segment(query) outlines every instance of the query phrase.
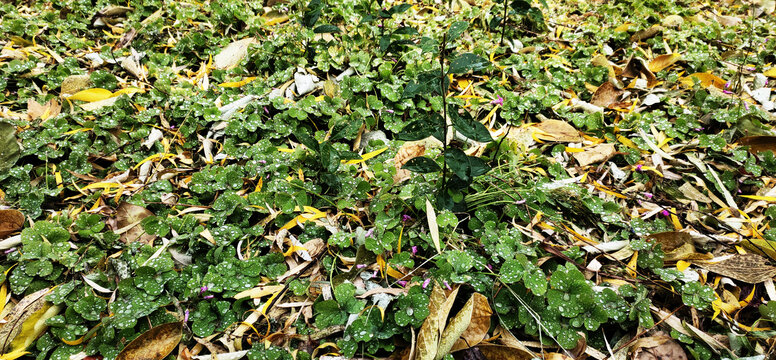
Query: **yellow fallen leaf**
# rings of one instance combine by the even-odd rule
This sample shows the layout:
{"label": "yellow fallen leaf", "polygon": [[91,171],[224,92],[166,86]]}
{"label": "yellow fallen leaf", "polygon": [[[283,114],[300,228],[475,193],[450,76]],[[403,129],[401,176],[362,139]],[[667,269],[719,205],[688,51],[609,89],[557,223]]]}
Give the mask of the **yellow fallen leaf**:
{"label": "yellow fallen leaf", "polygon": [[241,87],[255,80],[258,77],[249,77],[240,81],[234,82],[228,82],[222,83],[217,86],[221,87],[232,88],[236,88]]}
{"label": "yellow fallen leaf", "polygon": [[709,73],[695,73],[679,79],[682,84],[688,87],[692,87],[694,83],[693,77],[699,80],[702,87],[706,88],[712,85],[720,89],[724,89],[726,81],[720,78],[713,74]]}
{"label": "yellow fallen leaf", "polygon": [[754,200],[761,200],[771,202],[776,202],[776,197],[770,196],[766,196],[748,195],[740,195],[740,197],[746,198]]}
{"label": "yellow fallen leaf", "polygon": [[370,152],[366,154],[362,155],[361,159],[356,159],[347,161],[343,160],[342,162],[343,162],[347,165],[349,165],[361,163],[374,157],[389,149],[386,147],[380,149]]}
{"label": "yellow fallen leaf", "polygon": [[67,98],[70,100],[77,100],[81,101],[92,102],[104,100],[113,97],[113,93],[109,90],[100,88],[93,88],[80,91]]}
{"label": "yellow fallen leaf", "polygon": [[776,78],[776,66],[774,67],[773,67],[764,72],[763,74],[768,77]]}
{"label": "yellow fallen leaf", "polygon": [[648,63],[648,68],[651,72],[656,73],[672,65],[682,57],[681,54],[675,53],[667,54],[661,55],[655,58]]}

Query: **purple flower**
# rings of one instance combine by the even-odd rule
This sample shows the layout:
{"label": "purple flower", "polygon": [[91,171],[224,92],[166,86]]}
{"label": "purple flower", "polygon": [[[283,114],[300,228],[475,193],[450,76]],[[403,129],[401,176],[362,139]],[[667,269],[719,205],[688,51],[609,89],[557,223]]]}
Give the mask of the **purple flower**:
{"label": "purple flower", "polygon": [[645,192],[644,195],[647,199],[651,199],[653,198],[653,194],[649,193],[650,192]]}
{"label": "purple flower", "polygon": [[412,246],[411,249],[412,255],[416,255],[418,251],[417,246]]}
{"label": "purple flower", "polygon": [[635,170],[638,172],[642,171],[642,166],[641,164],[638,164],[635,166]]}
{"label": "purple flower", "polygon": [[207,291],[208,289],[208,287],[206,286],[202,286],[200,289],[199,293],[201,294]]}
{"label": "purple flower", "polygon": [[258,160],[258,162],[262,164],[266,164],[268,162],[265,160]]}
{"label": "purple flower", "polygon": [[744,105],[746,110],[749,110],[749,106],[748,102],[744,101]]}
{"label": "purple flower", "polygon": [[388,109],[384,110],[388,113],[393,114],[394,112],[394,110],[390,109]]}
{"label": "purple flower", "polygon": [[403,216],[402,214],[402,222],[407,222],[412,220],[412,217],[408,215],[404,214]]}
{"label": "purple flower", "polygon": [[266,114],[269,114],[269,111],[267,107],[265,106],[264,105],[263,109]]}
{"label": "purple flower", "polygon": [[186,309],[184,314],[184,318],[183,322],[185,323],[188,322],[189,316],[189,309]]}
{"label": "purple flower", "polygon": [[728,94],[733,94],[733,92],[728,90],[723,90],[723,93]]}
{"label": "purple flower", "polygon": [[452,289],[448,282],[446,280],[444,281],[443,282],[445,286],[448,290],[452,290]]}
{"label": "purple flower", "polygon": [[372,237],[374,232],[374,228],[371,228],[366,232],[365,237]]}
{"label": "purple flower", "polygon": [[397,283],[398,284],[403,287],[405,287],[407,285],[407,281],[402,280],[398,280]]}
{"label": "purple flower", "polygon": [[207,295],[202,298],[204,299],[211,299],[215,296],[213,295]]}
{"label": "purple flower", "polygon": [[371,276],[371,278],[373,278],[377,277],[378,273],[378,270],[375,270]]}
{"label": "purple flower", "polygon": [[490,264],[486,264],[486,266],[488,269],[492,271],[493,270],[493,266]]}
{"label": "purple flower", "polygon": [[15,247],[13,248],[11,248],[4,251],[4,254],[8,254],[13,252],[17,250]]}
{"label": "purple flower", "polygon": [[503,106],[504,99],[499,95],[497,95],[497,99],[491,101],[490,104],[496,105],[500,105]]}
{"label": "purple flower", "polygon": [[705,129],[702,127],[697,127],[699,128],[694,128],[694,132],[695,131],[699,132]]}
{"label": "purple flower", "polygon": [[521,200],[517,201],[516,200],[515,204],[520,205],[525,203],[527,201],[524,199]]}
{"label": "purple flower", "polygon": [[730,87],[731,83],[728,81],[727,83],[726,81],[724,88],[726,89]]}
{"label": "purple flower", "polygon": [[422,288],[425,289],[426,289],[429,284],[430,284],[431,280],[431,278],[427,278],[422,284]]}
{"label": "purple flower", "polygon": [[357,269],[361,269],[366,267],[368,265],[362,264],[357,264],[356,267]]}
{"label": "purple flower", "polygon": [[664,209],[664,210],[661,211],[661,214],[666,217],[667,217],[671,214],[670,213],[669,211]]}

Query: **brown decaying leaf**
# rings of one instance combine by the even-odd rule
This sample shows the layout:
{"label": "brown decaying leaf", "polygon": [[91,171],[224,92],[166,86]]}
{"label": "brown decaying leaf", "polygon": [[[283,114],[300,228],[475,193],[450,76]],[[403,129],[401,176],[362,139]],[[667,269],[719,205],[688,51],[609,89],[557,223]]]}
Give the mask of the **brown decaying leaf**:
{"label": "brown decaying leaf", "polygon": [[744,146],[749,146],[750,152],[757,153],[768,151],[772,151],[776,155],[776,136],[749,136],[738,139],[738,144]]}
{"label": "brown decaying leaf", "polygon": [[538,129],[545,133],[537,133],[536,137],[544,140],[562,142],[581,142],[582,138],[577,130],[565,121],[557,120],[545,120],[535,126]]}
{"label": "brown decaying leaf", "polygon": [[474,346],[482,342],[490,328],[491,322],[492,310],[489,305],[487,297],[479,293],[473,293],[472,298],[474,305],[470,323],[459,339],[454,344],[452,351],[458,350]]}
{"label": "brown decaying leaf", "polygon": [[10,312],[5,318],[6,322],[0,329],[0,353],[7,353],[12,342],[17,335],[21,332],[23,323],[35,313],[43,308],[46,303],[45,297],[49,292],[49,288],[45,288],[29,295],[25,296],[20,302],[16,304]]}
{"label": "brown decaying leaf", "polygon": [[410,178],[411,172],[408,170],[401,168],[405,163],[411,159],[423,155],[426,149],[422,142],[405,142],[397,152],[394,158],[394,166],[396,169],[396,173],[393,178],[395,183],[401,182]]}
{"label": "brown decaying leaf", "polygon": [[[475,297],[471,296],[464,306],[450,322],[444,331],[440,339],[435,360],[440,360],[449,353],[455,343],[468,327],[472,319],[472,315],[474,307]],[[451,296],[448,300],[452,298]]]}
{"label": "brown decaying leaf", "polygon": [[176,348],[182,337],[182,322],[175,322],[163,324],[155,327],[142,334],[127,345],[119,354],[115,360],[162,360]]}
{"label": "brown decaying leaf", "polygon": [[14,232],[22,228],[25,218],[23,214],[20,211],[12,209],[6,209],[4,210],[0,210],[0,239],[4,238],[8,236]]}
{"label": "brown decaying leaf", "polygon": [[608,107],[613,104],[617,102],[624,91],[616,87],[610,82],[606,82],[598,87],[598,88],[593,95],[590,103],[594,105],[604,107]]}
{"label": "brown decaying leaf", "polygon": [[646,236],[649,241],[653,241],[662,245],[662,250],[667,252],[678,248],[683,245],[687,243],[692,243],[692,237],[687,233],[676,231],[665,232],[657,233]]}
{"label": "brown decaying leaf", "polygon": [[710,261],[693,261],[693,263],[709,271],[737,280],[752,284],[760,283],[773,278],[776,276],[776,267],[768,265],[768,259],[762,256],[751,253],[745,254],[734,254],[722,257],[719,261],[712,260]]}
{"label": "brown decaying leaf", "polygon": [[604,161],[608,159],[615,154],[616,150],[614,144],[608,143],[600,144],[589,148],[585,148],[585,151],[581,152],[576,152],[572,153],[573,157],[576,159],[580,166],[586,166],[595,163]]}
{"label": "brown decaying leaf", "polygon": [[153,215],[153,213],[142,207],[124,202],[122,202],[117,209],[116,217],[117,225],[117,230],[124,230],[120,235],[120,241],[127,243],[138,241],[145,243],[151,242],[156,237],[153,235],[147,234],[140,223],[146,217]]}
{"label": "brown decaying leaf", "polygon": [[[486,359],[491,360],[528,360],[534,358],[533,354],[525,350],[518,348],[507,346],[492,344],[480,344],[472,349],[478,350],[481,355]],[[463,360],[464,359],[465,351],[461,351],[454,353],[455,358]]]}

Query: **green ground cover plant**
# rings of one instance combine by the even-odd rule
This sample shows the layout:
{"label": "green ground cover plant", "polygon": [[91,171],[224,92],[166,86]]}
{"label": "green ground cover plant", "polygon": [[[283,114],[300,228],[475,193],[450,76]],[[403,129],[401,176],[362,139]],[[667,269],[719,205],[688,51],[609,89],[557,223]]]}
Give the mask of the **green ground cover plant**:
{"label": "green ground cover plant", "polygon": [[776,76],[774,1],[441,1],[344,0],[207,2],[155,0],[111,1],[56,0],[0,4],[0,319],[0,359],[310,359],[317,358],[478,359],[587,358],[604,359],[767,359],[776,353],[776,229],[776,141],[773,87]]}

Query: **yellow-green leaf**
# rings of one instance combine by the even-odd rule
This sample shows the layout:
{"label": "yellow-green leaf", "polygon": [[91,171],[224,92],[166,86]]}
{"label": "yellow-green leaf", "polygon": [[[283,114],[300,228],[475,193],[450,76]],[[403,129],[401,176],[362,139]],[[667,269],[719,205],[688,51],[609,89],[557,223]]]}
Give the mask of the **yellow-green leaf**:
{"label": "yellow-green leaf", "polygon": [[467,328],[469,326],[472,316],[475,297],[472,296],[454,318],[450,322],[444,331],[439,342],[436,355],[434,360],[440,360],[450,352],[454,344]]}
{"label": "yellow-green leaf", "polygon": [[92,102],[104,100],[112,97],[113,93],[107,89],[97,88],[93,88],[80,91],[67,98],[70,100],[77,100],[81,101]]}
{"label": "yellow-green leaf", "polygon": [[159,360],[163,359],[175,349],[180,341],[182,336],[182,323],[177,322],[160,325],[150,329],[129,343],[119,354],[115,360]]}

